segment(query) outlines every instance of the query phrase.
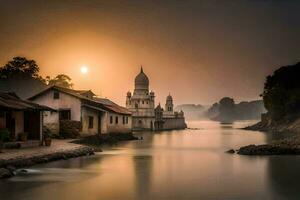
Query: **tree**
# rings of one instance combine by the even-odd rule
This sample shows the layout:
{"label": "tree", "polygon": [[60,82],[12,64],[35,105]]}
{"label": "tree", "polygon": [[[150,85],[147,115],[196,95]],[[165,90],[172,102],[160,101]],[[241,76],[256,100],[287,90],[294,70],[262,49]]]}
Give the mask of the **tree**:
{"label": "tree", "polygon": [[284,66],[278,69],[271,75],[267,77],[264,86],[264,90],[262,95],[264,102],[265,107],[270,115],[272,119],[277,120],[288,117],[288,116],[292,116],[300,112],[300,62],[294,65]]}
{"label": "tree", "polygon": [[48,84],[49,85],[56,85],[62,87],[71,89],[73,87],[73,83],[71,81],[72,79],[68,76],[64,74],[60,74],[58,75],[54,78],[52,79],[48,76],[46,77],[46,81]]}
{"label": "tree", "polygon": [[33,60],[29,60],[24,57],[14,57],[14,58],[1,68],[0,69],[0,78],[4,79],[7,78],[11,77],[16,74],[27,75],[34,78],[44,80],[39,76],[38,71],[39,73],[39,68],[35,61]]}

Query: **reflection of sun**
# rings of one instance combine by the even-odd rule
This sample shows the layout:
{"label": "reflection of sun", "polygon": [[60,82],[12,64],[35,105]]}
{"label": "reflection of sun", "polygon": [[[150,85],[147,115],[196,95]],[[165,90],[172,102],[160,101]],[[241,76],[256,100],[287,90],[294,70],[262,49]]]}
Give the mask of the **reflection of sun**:
{"label": "reflection of sun", "polygon": [[82,74],[86,74],[88,71],[88,67],[86,66],[82,66],[80,69],[80,70]]}

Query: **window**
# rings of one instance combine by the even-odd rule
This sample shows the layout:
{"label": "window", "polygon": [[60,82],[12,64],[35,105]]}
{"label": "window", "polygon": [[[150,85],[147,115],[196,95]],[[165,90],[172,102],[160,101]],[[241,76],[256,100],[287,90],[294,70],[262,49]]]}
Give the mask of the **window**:
{"label": "window", "polygon": [[138,104],[136,102],[135,107],[136,108],[138,108]]}
{"label": "window", "polygon": [[142,104],[144,104],[144,101],[142,101]]}
{"label": "window", "polygon": [[71,110],[69,109],[65,109],[67,110],[60,110],[59,113],[59,120],[70,120],[71,118]]}
{"label": "window", "polygon": [[53,95],[53,99],[59,99],[60,97],[60,95],[58,91],[54,91]]}
{"label": "window", "polygon": [[116,116],[115,119],[115,123],[118,124],[118,116]]}
{"label": "window", "polygon": [[125,124],[125,116],[121,117],[123,118],[123,124]]}
{"label": "window", "polygon": [[110,116],[110,124],[113,124],[113,116]]}
{"label": "window", "polygon": [[126,117],[126,124],[128,124],[128,117]]}
{"label": "window", "polygon": [[89,121],[88,128],[91,129],[93,128],[93,123],[94,119],[93,121],[94,118],[91,116],[88,117]]}

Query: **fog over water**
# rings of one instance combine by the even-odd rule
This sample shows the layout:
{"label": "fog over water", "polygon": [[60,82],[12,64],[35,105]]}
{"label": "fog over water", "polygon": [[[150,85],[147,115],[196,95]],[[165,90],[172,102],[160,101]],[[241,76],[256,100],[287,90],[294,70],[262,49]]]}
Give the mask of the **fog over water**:
{"label": "fog over water", "polygon": [[138,133],[145,139],[141,141],[125,142],[112,147],[105,147],[103,152],[90,157],[85,157],[39,165],[32,167],[27,175],[19,175],[7,180],[0,180],[0,198],[13,200],[22,199],[26,200],[55,199],[61,200],[66,199],[80,200],[85,199],[93,200],[104,199],[112,200],[121,199],[176,199],[239,199],[243,200],[264,199],[300,199],[297,182],[300,178],[300,173],[297,167],[300,163],[300,157],[296,156],[243,156],[224,153],[228,149],[254,143],[259,144],[268,142],[274,139],[272,135],[238,129],[254,122],[255,121],[238,122],[226,125],[210,121],[196,121],[188,123],[191,128],[200,128],[196,130],[190,130],[170,131],[154,133],[150,132]]}

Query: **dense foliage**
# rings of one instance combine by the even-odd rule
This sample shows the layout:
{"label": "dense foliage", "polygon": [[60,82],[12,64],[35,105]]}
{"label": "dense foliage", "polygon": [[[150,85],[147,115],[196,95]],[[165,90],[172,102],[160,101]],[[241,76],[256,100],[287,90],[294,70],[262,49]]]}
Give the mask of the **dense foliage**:
{"label": "dense foliage", "polygon": [[[2,80],[2,84],[11,85],[9,82],[11,80],[15,82],[17,87],[22,87],[22,86],[18,84],[18,82],[23,83],[23,82],[19,80],[25,80],[27,83],[29,79],[31,79],[38,80],[44,84],[51,85],[57,85],[61,87],[70,88],[74,87],[69,76],[64,74],[60,74],[53,78],[50,78],[50,76],[48,76],[44,79],[39,75],[39,71],[40,69],[35,60],[30,60],[24,57],[15,57],[2,67],[0,67],[0,80]],[[28,90],[32,89],[30,86]],[[39,82],[34,82],[37,83],[39,86]]]}
{"label": "dense foliage", "polygon": [[284,66],[275,71],[273,74],[267,77],[264,87],[264,90],[262,95],[264,102],[264,104],[270,115],[274,120],[279,120],[285,118],[292,117],[295,115],[299,115],[300,111],[300,62],[294,65]]}
{"label": "dense foliage", "polygon": [[48,76],[46,77],[46,81],[48,84],[49,85],[55,85],[66,88],[70,88],[69,89],[73,87],[73,85],[71,81],[71,78],[68,76],[64,74],[60,74],[58,75],[54,78],[52,79]]}
{"label": "dense foliage", "polygon": [[0,69],[0,78],[9,78],[13,76],[13,75],[20,74],[27,75],[34,78],[39,79],[43,79],[39,76],[38,71],[39,73],[39,68],[37,64],[34,60],[29,60],[24,57],[15,57],[2,67]]}

